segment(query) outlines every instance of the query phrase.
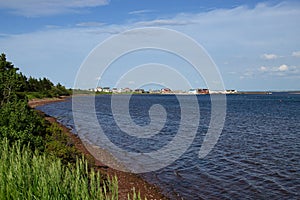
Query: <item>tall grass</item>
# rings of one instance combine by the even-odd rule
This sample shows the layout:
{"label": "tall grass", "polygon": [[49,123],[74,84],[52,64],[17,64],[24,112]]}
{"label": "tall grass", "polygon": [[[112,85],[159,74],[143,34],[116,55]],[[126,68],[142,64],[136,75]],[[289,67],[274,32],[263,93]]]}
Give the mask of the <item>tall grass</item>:
{"label": "tall grass", "polygon": [[61,199],[101,199],[118,199],[118,189],[117,178],[111,178],[113,179],[104,181],[99,173],[89,169],[86,161],[78,159],[75,166],[67,165],[69,166],[63,165],[59,159],[47,157],[45,154],[40,154],[37,152],[33,152],[27,147],[21,146],[18,142],[12,145],[5,139],[0,142],[0,199]]}

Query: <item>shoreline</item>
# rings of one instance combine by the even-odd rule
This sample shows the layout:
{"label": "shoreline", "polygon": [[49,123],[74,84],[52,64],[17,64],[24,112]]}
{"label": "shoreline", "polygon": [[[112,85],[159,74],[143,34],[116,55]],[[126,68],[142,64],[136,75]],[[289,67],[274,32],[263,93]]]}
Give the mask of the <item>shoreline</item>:
{"label": "shoreline", "polygon": [[[72,133],[70,129],[59,123],[56,118],[47,115],[41,111],[35,109],[36,107],[52,103],[65,101],[69,98],[73,98],[70,96],[65,97],[44,99],[35,99],[29,100],[28,104],[31,108],[36,110],[43,118],[52,124],[56,124],[62,129],[64,134],[68,136],[72,141],[76,149],[84,155],[87,159],[89,164],[96,170],[107,176],[112,177],[116,175],[118,178],[118,185],[119,199],[128,199],[128,193],[132,198],[133,190],[134,189],[136,193],[140,193],[142,199],[155,200],[162,199],[160,200],[165,200],[170,199],[163,195],[161,189],[155,185],[149,183],[137,174],[130,173],[116,170],[112,168],[105,165],[98,160],[93,157],[91,153],[87,149],[88,147],[84,145],[82,140],[76,135]],[[111,159],[108,154],[104,159]]]}
{"label": "shoreline", "polygon": [[54,98],[50,98],[36,99],[32,99],[28,101],[28,105],[33,109],[37,108],[36,107],[45,105],[51,103],[60,102],[64,101],[69,98],[73,98],[70,96],[60,96],[62,97]]}

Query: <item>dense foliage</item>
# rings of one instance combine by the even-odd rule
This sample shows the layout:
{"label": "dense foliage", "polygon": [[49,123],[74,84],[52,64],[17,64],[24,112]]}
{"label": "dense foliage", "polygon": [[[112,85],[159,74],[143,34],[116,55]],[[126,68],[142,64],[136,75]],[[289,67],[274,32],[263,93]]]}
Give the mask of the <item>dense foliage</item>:
{"label": "dense foliage", "polygon": [[23,84],[24,86],[20,92],[25,92],[29,98],[36,98],[53,97],[66,96],[70,95],[72,91],[67,89],[59,83],[55,86],[50,80],[46,78],[40,79],[36,79],[32,77],[29,77],[28,80],[25,76],[23,79]]}
{"label": "dense foliage", "polygon": [[43,118],[41,118],[38,114],[28,107],[28,96],[35,97],[51,97],[70,94],[68,90],[63,86],[59,84],[55,86],[51,81],[45,78],[41,79],[37,79],[30,77],[29,79],[21,73],[18,72],[19,69],[14,67],[12,63],[7,61],[5,54],[1,54],[0,57],[0,139],[7,138],[9,142],[19,141],[22,144],[29,144],[32,149],[38,149],[44,152],[46,139],[50,137],[46,135],[53,135],[53,131],[49,131],[49,127]]}
{"label": "dense foliage", "polygon": [[21,85],[19,81],[21,75],[17,73],[18,68],[14,68],[14,67],[11,63],[6,61],[6,57],[5,54],[1,54],[0,59],[0,103],[1,107],[4,103],[7,103],[16,99],[16,91],[20,90]]}
{"label": "dense foliage", "polygon": [[40,150],[44,150],[44,142],[43,137],[46,132],[46,128],[44,120],[40,117],[33,111],[29,109],[26,102],[21,100],[15,100],[15,101],[7,103],[1,106],[0,113],[0,139],[7,138],[10,142],[19,141],[23,144],[30,144],[33,150],[36,148]]}

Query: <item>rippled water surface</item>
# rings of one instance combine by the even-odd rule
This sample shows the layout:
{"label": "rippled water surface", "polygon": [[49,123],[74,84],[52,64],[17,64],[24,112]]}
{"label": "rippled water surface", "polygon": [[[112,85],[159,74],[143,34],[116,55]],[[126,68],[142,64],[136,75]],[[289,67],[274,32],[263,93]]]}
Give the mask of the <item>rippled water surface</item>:
{"label": "rippled water surface", "polygon": [[[200,122],[196,137],[186,152],[177,160],[169,166],[154,172],[142,174],[147,180],[160,186],[166,195],[173,199],[296,199],[300,199],[300,95],[281,93],[269,95],[227,95],[227,114],[224,128],[217,144],[207,157],[199,160],[198,155],[203,138],[207,131],[210,119],[210,96],[197,96],[200,109]],[[119,147],[131,152],[150,152],[161,148],[172,141],[179,128],[181,116],[180,106],[175,95],[133,95],[130,101],[129,108],[132,121],[142,127],[150,124],[149,110],[152,105],[159,104],[165,108],[166,115],[158,113],[158,117],[166,117],[165,123],[159,133],[150,138],[138,138],[129,135],[119,129],[115,122],[111,109],[111,96],[107,95],[96,96],[96,113],[99,123],[109,139]],[[70,99],[69,101],[50,104],[38,108],[49,115],[57,117],[59,121],[68,127],[73,129],[74,133],[81,130],[75,130],[72,115],[72,103]],[[82,112],[85,112],[84,105],[91,97],[75,97],[80,99],[82,107]],[[94,133],[96,126],[89,124],[89,134]],[[117,100],[122,103],[124,96],[120,95]],[[190,96],[184,96],[184,101],[189,101]],[[90,123],[87,118],[79,123]]]}

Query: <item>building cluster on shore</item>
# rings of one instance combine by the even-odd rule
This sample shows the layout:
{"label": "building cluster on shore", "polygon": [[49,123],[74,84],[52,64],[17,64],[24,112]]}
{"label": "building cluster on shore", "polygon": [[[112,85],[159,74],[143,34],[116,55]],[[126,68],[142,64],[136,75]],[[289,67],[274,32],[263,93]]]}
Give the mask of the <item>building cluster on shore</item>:
{"label": "building cluster on shore", "polygon": [[236,94],[239,92],[236,90],[214,91],[207,89],[203,89],[199,88],[195,89],[191,89],[187,91],[183,90],[171,90],[170,88],[154,89],[156,90],[152,89],[146,90],[141,88],[135,89],[134,90],[130,88],[119,88],[101,87],[96,87],[98,88],[90,89],[90,90],[95,92],[108,93],[113,93],[115,94],[120,93],[118,94],[127,93],[137,93],[144,94],[142,93],[151,94],[204,94],[202,95],[209,94]]}

